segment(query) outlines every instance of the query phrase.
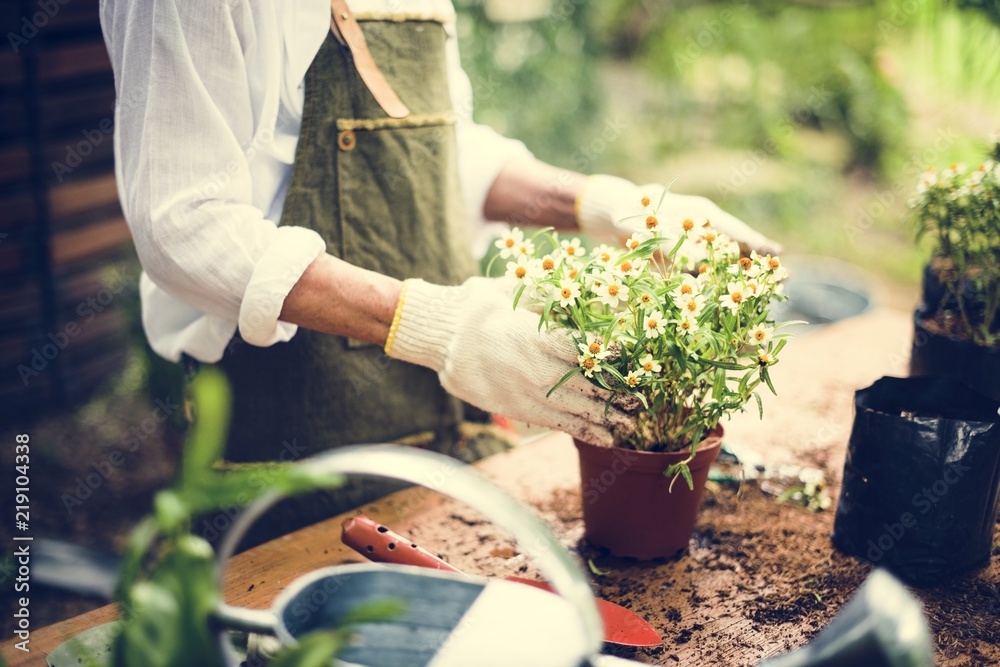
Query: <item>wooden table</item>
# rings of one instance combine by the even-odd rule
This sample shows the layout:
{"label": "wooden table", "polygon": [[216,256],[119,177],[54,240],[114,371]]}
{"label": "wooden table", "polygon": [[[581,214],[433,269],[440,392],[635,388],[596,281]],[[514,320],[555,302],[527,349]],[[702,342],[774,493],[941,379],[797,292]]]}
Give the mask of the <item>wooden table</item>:
{"label": "wooden table", "polygon": [[[608,572],[595,578],[595,592],[644,616],[664,637],[664,646],[624,656],[646,663],[698,667],[708,664],[748,666],[801,645],[828,622],[868,572],[868,566],[833,551],[830,545],[831,512],[815,514],[759,494],[723,489],[708,492],[690,553],[677,560],[645,563],[615,559],[581,543],[579,469],[575,449],[567,435],[551,434],[475,465],[477,469],[512,495],[531,505],[554,529],[561,542]],[[825,469],[836,497],[851,422],[853,392],[883,375],[906,375],[912,321],[909,311],[877,309],[862,316],[829,326],[792,342],[773,373],[781,397],[765,396],[765,421],[757,421],[756,409],[726,424],[727,442],[750,444],[772,462],[804,461]],[[505,535],[472,510],[423,488],[411,488],[361,508],[362,512],[406,535],[469,573],[536,576],[538,571]],[[339,542],[341,516],[263,545],[235,557],[225,577],[225,598],[232,604],[265,609],[285,586],[302,574],[324,566],[364,560]],[[32,632],[30,655],[14,650],[10,641],[3,644],[3,655],[13,667],[44,667],[46,653],[84,629],[115,619],[115,607],[109,606]],[[969,587],[929,599],[921,593],[928,612],[951,614],[955,604],[969,604],[978,619],[989,615],[976,591],[1000,586],[1000,556]],[[989,637],[960,641],[959,654],[938,658],[944,667],[1000,663],[1000,646]],[[784,547],[789,558],[769,561],[769,554]],[[798,614],[777,619],[769,613],[791,608]]]}

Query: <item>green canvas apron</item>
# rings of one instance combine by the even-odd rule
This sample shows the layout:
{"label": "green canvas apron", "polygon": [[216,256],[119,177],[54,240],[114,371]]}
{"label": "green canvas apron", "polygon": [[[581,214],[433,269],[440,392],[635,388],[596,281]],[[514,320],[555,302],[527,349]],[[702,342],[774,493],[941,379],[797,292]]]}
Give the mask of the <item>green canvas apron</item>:
{"label": "green canvas apron", "polygon": [[[467,220],[459,188],[454,121],[447,81],[444,26],[440,22],[379,14],[376,21],[357,16],[373,59],[411,114],[401,119],[388,117],[358,76],[349,50],[329,33],[306,75],[303,120],[281,224],[312,228],[323,236],[331,253],[355,265],[401,279],[415,277],[439,284],[460,284],[476,269],[467,236]],[[487,424],[488,416],[447,394],[432,370],[387,358],[380,347],[300,328],[291,341],[263,348],[240,344],[220,362],[233,388],[233,412],[226,452],[228,465],[295,459],[346,444],[392,442],[426,447],[471,461],[510,445]],[[354,480],[320,500],[309,497],[312,519],[339,513],[401,488],[385,481]]]}

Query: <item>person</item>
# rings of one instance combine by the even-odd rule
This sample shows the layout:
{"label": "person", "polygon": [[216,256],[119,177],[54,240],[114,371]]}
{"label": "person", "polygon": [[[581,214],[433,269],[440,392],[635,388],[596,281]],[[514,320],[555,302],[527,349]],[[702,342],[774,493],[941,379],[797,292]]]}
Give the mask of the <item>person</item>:
{"label": "person", "polygon": [[[616,237],[616,212],[640,199],[638,186],[621,178],[564,171],[535,159],[525,146],[472,121],[472,85],[460,66],[453,5],[447,0],[398,3],[387,0],[314,0],[292,3],[263,0],[134,2],[101,0],[101,21],[116,81],[115,146],[120,199],[144,270],[140,286],[144,329],[153,351],[168,359],[220,364],[233,386],[233,408],[225,460],[234,465],[289,459],[349,443],[394,442],[429,447],[469,461],[506,446],[487,419],[490,412],[569,433],[598,444],[609,444],[632,424],[628,414],[605,406],[606,393],[578,376],[548,398],[547,391],[577,362],[574,344],[567,336],[538,331],[536,315],[512,309],[510,291],[494,280],[476,276],[472,237],[490,232],[489,222],[518,220],[601,238]],[[663,204],[684,217],[706,218],[737,239],[762,248],[771,242],[704,198],[669,194]],[[364,502],[385,489],[372,487],[343,496],[331,511]]]}

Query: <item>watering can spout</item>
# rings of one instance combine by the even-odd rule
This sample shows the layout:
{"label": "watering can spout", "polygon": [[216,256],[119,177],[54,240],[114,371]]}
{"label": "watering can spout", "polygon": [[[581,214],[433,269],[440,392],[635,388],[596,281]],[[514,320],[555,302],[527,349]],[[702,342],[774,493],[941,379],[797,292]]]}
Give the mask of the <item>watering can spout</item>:
{"label": "watering can spout", "polygon": [[807,646],[791,653],[763,661],[758,667],[840,667],[844,665],[855,667],[933,667],[933,655],[930,636],[919,602],[893,577],[883,570],[875,570],[854,597],[816,639]]}

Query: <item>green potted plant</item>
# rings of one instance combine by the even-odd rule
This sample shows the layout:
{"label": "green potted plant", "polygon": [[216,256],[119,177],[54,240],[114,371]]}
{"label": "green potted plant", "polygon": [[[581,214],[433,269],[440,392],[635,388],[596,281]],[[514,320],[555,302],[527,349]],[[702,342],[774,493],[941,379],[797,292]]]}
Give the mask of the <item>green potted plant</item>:
{"label": "green potted plant", "polygon": [[910,364],[910,375],[937,375],[958,378],[993,398],[1000,398],[1000,163],[1000,146],[998,142],[988,160],[972,170],[958,163],[940,171],[930,169],[922,174],[909,205],[917,227],[917,239],[929,238],[932,244],[931,259],[924,271],[923,302],[915,312],[915,332]]}
{"label": "green potted plant", "polygon": [[507,279],[514,282],[514,304],[540,312],[540,326],[568,331],[578,347],[578,364],[551,389],[552,393],[577,373],[610,392],[610,401],[634,415],[636,431],[609,449],[576,440],[580,458],[587,539],[619,555],[645,559],[671,556],[688,546],[709,469],[721,448],[721,421],[754,399],[763,414],[758,389],[762,384],[775,391],[769,374],[787,340],[777,331],[768,306],[781,297],[781,282],[787,274],[778,257],[740,254],[739,245],[704,220],[674,219],[661,209],[662,195],[643,196],[620,226],[634,232],[621,249],[602,244],[588,251],[577,238],[563,239],[545,229],[526,239],[518,228],[497,243],[505,250]]}

